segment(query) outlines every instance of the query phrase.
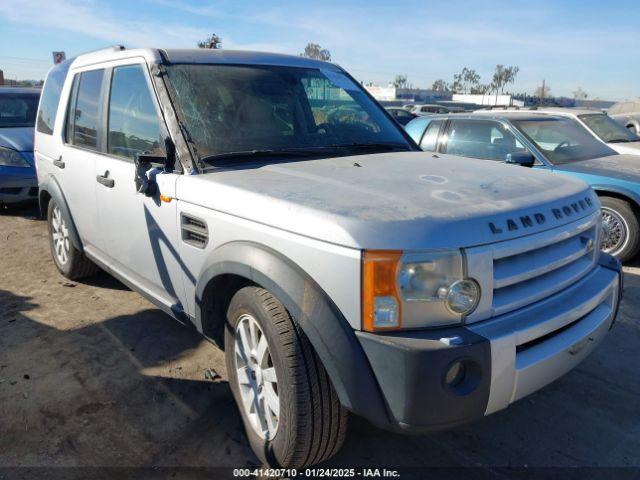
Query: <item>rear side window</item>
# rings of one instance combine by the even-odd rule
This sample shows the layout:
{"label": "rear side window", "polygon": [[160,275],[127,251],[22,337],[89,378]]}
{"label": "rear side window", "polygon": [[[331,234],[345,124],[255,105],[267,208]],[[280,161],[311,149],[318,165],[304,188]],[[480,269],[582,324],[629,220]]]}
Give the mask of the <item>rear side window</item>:
{"label": "rear side window", "polygon": [[425,151],[437,151],[437,146],[438,134],[443,121],[432,121],[428,126],[422,139],[420,145],[421,149]]}
{"label": "rear side window", "polygon": [[461,156],[488,160],[505,161],[507,154],[527,151],[509,130],[499,123],[491,121],[459,120],[452,120],[448,134],[446,153]]}
{"label": "rear side window", "polygon": [[84,148],[98,149],[98,133],[100,126],[100,102],[104,70],[95,70],[81,73],[76,79],[79,83],[75,101],[75,107],[70,109],[69,128],[68,137],[70,138],[73,145],[80,146]]}
{"label": "rear side window", "polygon": [[48,135],[52,135],[62,89],[66,78],[69,64],[66,64],[62,64],[52,69],[47,77],[42,94],[37,119],[37,131]]}
{"label": "rear side window", "polygon": [[160,154],[160,141],[163,131],[146,79],[143,69],[140,65],[127,66],[114,68],[111,87],[108,122],[108,152],[115,155],[133,159],[140,153]]}

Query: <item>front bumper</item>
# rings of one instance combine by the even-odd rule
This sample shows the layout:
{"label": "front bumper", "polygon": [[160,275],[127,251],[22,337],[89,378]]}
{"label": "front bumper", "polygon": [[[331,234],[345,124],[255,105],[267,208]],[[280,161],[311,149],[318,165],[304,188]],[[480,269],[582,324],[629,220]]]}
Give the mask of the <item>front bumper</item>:
{"label": "front bumper", "polygon": [[35,171],[33,168],[14,167],[0,166],[0,202],[5,204],[20,203],[37,200],[38,192],[38,186]]}
{"label": "front bumper", "polygon": [[[475,324],[454,328],[382,334],[357,332],[357,336],[371,365],[389,410],[390,423],[385,427],[395,430],[423,432],[453,427],[495,412],[550,383],[576,366],[604,339],[616,317],[622,290],[622,273],[620,262],[603,253],[599,265],[576,284],[553,296],[521,309]],[[446,372],[457,361],[465,366],[466,374],[459,384],[451,385],[445,380]]]}

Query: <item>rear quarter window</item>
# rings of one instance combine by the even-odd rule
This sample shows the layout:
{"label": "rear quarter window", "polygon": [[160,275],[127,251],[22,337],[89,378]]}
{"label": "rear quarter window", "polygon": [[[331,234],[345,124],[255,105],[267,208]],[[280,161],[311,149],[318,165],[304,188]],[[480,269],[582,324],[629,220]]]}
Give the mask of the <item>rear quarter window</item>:
{"label": "rear quarter window", "polygon": [[38,112],[36,124],[36,128],[39,133],[43,133],[48,135],[52,135],[58,109],[61,93],[67,74],[70,61],[59,65],[51,70],[47,77],[41,97]]}
{"label": "rear quarter window", "polygon": [[104,74],[104,69],[99,70],[85,71],[76,76],[79,82],[75,100],[75,105],[69,111],[69,122],[67,135],[73,145],[95,150],[98,150],[98,137],[101,127],[101,93]]}
{"label": "rear quarter window", "polygon": [[409,122],[405,127],[406,132],[410,135],[414,142],[419,143],[422,136],[428,124],[430,123],[431,119],[423,117],[421,118],[419,117]]}

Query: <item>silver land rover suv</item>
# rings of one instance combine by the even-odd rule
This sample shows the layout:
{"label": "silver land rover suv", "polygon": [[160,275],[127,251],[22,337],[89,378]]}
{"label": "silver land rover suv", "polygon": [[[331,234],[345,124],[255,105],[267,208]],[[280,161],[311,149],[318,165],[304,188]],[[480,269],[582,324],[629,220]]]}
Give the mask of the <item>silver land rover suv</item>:
{"label": "silver land rover suv", "polygon": [[116,47],[79,56],[50,70],[40,103],[35,145],[41,209],[48,217],[52,258],[62,274],[74,280],[97,272],[97,266],[117,277],[178,320],[195,328],[225,351],[230,385],[252,447],[264,463],[274,466],[300,467],[324,461],[339,449],[345,437],[347,411],[363,417],[381,427],[397,431],[425,431],[451,427],[490,414],[535,391],[572,369],[602,341],[614,322],[622,290],[620,263],[599,251],[601,224],[598,198],[584,182],[537,171],[423,152],[349,74],[333,64],[292,56],[234,51],[135,49]]}

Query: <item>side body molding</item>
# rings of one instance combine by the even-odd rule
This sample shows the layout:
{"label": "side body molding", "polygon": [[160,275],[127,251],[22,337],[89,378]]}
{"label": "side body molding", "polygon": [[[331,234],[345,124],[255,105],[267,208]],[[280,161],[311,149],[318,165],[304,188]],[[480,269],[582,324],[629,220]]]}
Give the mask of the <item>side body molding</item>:
{"label": "side body molding", "polygon": [[79,236],[64,195],[57,181],[53,176],[49,174],[39,183],[39,194],[38,198],[41,215],[45,218],[47,213],[44,192],[48,193],[58,206],[60,210],[65,222],[68,227],[71,240],[75,248],[81,252],[83,252],[83,246]]}
{"label": "side body molding", "polygon": [[196,285],[196,324],[202,325],[203,294],[209,281],[220,275],[233,274],[244,277],[268,290],[279,299],[298,323],[310,341],[321,360],[336,390],[342,405],[381,426],[381,421],[388,422],[389,416],[378,385],[366,356],[351,327],[332,301],[316,282],[296,264],[276,251],[262,245],[250,242],[232,242],[221,246],[212,252],[202,270]]}

